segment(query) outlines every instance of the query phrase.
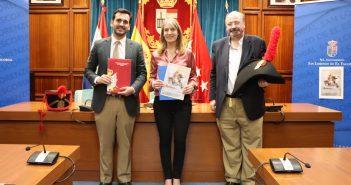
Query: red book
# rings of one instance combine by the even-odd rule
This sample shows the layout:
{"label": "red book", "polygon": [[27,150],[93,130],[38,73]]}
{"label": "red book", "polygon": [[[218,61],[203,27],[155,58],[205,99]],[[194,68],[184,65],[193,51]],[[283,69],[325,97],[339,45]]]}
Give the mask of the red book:
{"label": "red book", "polygon": [[123,59],[109,58],[108,60],[108,64],[107,75],[111,76],[111,82],[107,87],[107,93],[110,94],[117,94],[120,90],[121,87],[130,86],[131,84],[131,60],[129,59]]}

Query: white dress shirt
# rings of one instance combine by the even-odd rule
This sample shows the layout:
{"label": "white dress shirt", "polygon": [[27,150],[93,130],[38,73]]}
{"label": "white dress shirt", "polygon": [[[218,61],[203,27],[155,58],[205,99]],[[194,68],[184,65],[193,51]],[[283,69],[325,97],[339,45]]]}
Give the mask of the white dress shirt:
{"label": "white dress shirt", "polygon": [[120,40],[118,40],[112,36],[111,37],[111,41],[110,58],[114,57],[113,56],[113,53],[114,49],[116,46],[117,41],[121,42],[117,45],[118,49],[118,53],[119,59],[125,59],[126,47],[126,37],[125,37]]}
{"label": "white dress shirt", "polygon": [[229,94],[230,95],[233,91],[239,68],[241,60],[242,50],[243,39],[242,37],[239,41],[238,46],[237,48],[233,48],[230,43],[229,58],[229,66],[228,83],[227,94]]}
{"label": "white dress shirt", "polygon": [[[110,58],[114,57],[113,56],[113,52],[116,46],[119,48],[118,49],[118,53],[119,59],[125,59],[126,47],[126,37],[125,37],[120,40],[117,40],[115,37],[111,36],[111,43],[110,54]],[[100,78],[99,76],[95,78],[94,81],[95,85],[97,82],[98,78]],[[119,43],[120,44],[116,45],[117,41],[119,41]]]}

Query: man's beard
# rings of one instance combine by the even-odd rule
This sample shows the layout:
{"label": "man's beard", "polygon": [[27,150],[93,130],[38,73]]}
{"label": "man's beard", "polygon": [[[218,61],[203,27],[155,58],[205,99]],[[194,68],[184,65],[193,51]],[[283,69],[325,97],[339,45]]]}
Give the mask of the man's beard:
{"label": "man's beard", "polygon": [[241,38],[243,34],[243,30],[240,28],[231,28],[229,31],[230,35],[231,33],[233,37],[237,38]]}
{"label": "man's beard", "polygon": [[[113,30],[115,35],[120,36],[124,36],[126,33],[126,29],[123,27],[117,27],[117,28]],[[116,30],[119,29],[123,30],[123,33],[120,33]]]}

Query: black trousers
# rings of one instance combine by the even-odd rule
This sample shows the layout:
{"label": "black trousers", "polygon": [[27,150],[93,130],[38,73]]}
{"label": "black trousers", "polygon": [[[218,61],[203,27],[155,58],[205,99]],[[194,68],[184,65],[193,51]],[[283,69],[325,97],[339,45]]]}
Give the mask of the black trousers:
{"label": "black trousers", "polygon": [[[165,179],[169,179],[173,178],[180,179],[183,167],[186,147],[186,140],[190,119],[192,107],[190,97],[189,95],[186,95],[183,101],[179,100],[165,101],[160,101],[158,96],[155,97],[154,104],[154,115],[158,130],[160,143],[159,144],[161,161]],[[172,136],[174,132],[174,146],[173,165],[172,167],[171,152],[171,148]]]}

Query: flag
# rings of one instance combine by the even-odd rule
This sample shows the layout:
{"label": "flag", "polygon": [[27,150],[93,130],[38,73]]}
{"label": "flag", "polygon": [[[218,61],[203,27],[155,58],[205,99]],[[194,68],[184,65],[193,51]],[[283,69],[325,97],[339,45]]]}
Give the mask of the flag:
{"label": "flag", "polygon": [[211,64],[211,60],[209,52],[207,48],[206,42],[202,32],[197,12],[197,10],[196,6],[194,6],[193,13],[193,21],[191,35],[191,48],[193,53],[195,57],[196,69],[196,73],[198,81],[198,88],[194,93],[193,98],[192,96],[193,101],[201,103],[205,103],[209,102],[209,89]]}
{"label": "flag", "polygon": [[91,46],[91,49],[93,46],[95,41],[100,40],[100,39],[108,37],[108,32],[107,28],[106,19],[105,15],[107,10],[106,6],[104,4],[104,0],[101,1],[101,6],[102,10],[99,16],[97,27],[96,27],[93,39]]}
{"label": "flag", "polygon": [[[102,8],[101,12],[99,16],[97,27],[96,27],[92,43],[91,45],[91,49],[93,48],[94,44],[94,42],[103,38],[109,37],[108,36],[108,32],[107,28],[106,19],[105,15],[107,10],[106,6],[104,4],[104,0],[101,0],[101,8]],[[83,89],[91,89],[92,87],[89,81],[84,77],[83,78]]]}
{"label": "flag", "polygon": [[[147,73],[147,79],[149,79],[150,68],[151,54],[150,50],[148,46],[145,41],[146,39],[145,29],[144,24],[142,13],[142,4],[139,0],[137,16],[135,26],[134,26],[132,35],[131,40],[138,42],[142,47],[144,55],[145,62]],[[147,81],[143,87],[139,94],[139,99],[141,103],[145,103],[149,101],[150,96],[149,89],[149,84]]]}

